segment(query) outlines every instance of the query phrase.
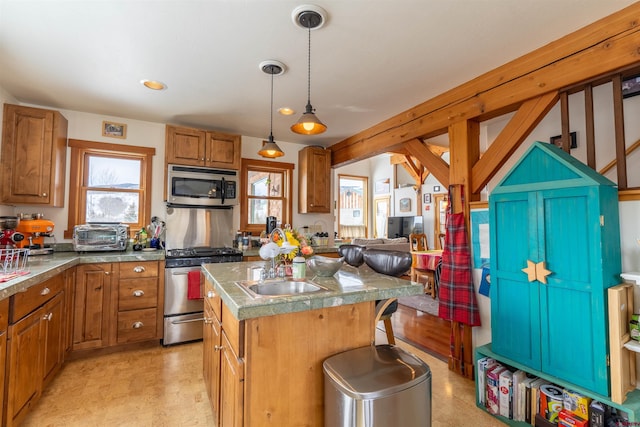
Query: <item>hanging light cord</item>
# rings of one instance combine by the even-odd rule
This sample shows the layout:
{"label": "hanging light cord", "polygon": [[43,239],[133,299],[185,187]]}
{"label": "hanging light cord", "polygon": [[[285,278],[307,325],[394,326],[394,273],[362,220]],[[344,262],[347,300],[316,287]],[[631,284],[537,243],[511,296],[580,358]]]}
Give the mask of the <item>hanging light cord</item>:
{"label": "hanging light cord", "polygon": [[307,106],[308,110],[311,110],[310,97],[310,81],[311,59],[311,26],[312,24],[310,18],[308,21],[308,101]]}
{"label": "hanging light cord", "polygon": [[270,143],[273,139],[272,131],[273,127],[273,91],[274,93],[273,86],[273,82],[274,70],[273,66],[270,67],[271,81],[271,94],[270,115]]}

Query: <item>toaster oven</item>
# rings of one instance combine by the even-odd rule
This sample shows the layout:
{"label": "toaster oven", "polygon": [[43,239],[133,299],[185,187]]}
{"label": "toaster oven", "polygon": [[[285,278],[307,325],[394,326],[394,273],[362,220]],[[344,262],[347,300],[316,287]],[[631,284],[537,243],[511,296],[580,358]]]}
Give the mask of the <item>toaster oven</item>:
{"label": "toaster oven", "polygon": [[75,225],[73,233],[73,246],[75,251],[80,252],[105,251],[125,251],[127,247],[129,225],[118,223],[87,223],[89,224]]}

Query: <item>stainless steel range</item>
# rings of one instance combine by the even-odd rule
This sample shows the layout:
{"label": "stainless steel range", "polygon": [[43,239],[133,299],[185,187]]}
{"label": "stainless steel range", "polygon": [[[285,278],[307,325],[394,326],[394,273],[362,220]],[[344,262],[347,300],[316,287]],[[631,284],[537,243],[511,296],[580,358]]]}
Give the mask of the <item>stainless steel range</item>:
{"label": "stainless steel range", "polygon": [[233,238],[231,212],[229,209],[212,209],[168,206],[167,211],[167,227],[165,247],[165,287],[164,310],[164,327],[163,346],[202,339],[203,335],[204,303],[202,298],[189,292],[190,286],[197,285],[202,289],[201,265],[207,263],[242,262],[242,251],[223,245],[227,242],[231,244]]}

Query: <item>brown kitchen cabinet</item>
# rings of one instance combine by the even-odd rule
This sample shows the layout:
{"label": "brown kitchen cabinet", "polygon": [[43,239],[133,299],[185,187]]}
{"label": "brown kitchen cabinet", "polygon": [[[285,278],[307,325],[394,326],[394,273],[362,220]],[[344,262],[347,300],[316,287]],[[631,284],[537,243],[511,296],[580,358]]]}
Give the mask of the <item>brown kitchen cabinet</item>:
{"label": "brown kitchen cabinet", "polygon": [[[234,319],[222,304],[220,297],[209,280],[205,280],[205,302],[203,344],[203,374],[216,425],[223,426],[243,426],[243,401],[244,391],[242,386],[244,378],[243,361],[238,355],[239,351],[243,347],[240,342],[244,335],[242,328],[244,324]],[[228,332],[231,338],[227,337]]]}
{"label": "brown kitchen cabinet", "polygon": [[73,342],[72,347],[73,351],[88,349],[107,347],[110,342],[109,338],[110,308],[110,296],[112,285],[113,271],[113,263],[97,263],[95,264],[82,264],[77,266],[74,296],[74,309]]}
{"label": "brown kitchen cabinet", "polygon": [[116,344],[124,344],[133,342],[144,341],[162,338],[162,305],[160,301],[163,296],[164,284],[164,268],[163,262],[154,261],[126,262],[117,264],[118,272],[118,286],[113,288],[117,294],[117,327],[115,340]]}
{"label": "brown kitchen cabinet", "polygon": [[77,267],[74,298],[73,350],[95,349],[163,338],[162,324],[164,289],[164,261],[134,261],[133,262],[82,264]]}
{"label": "brown kitchen cabinet", "polygon": [[0,197],[3,203],[60,207],[64,207],[64,198],[67,134],[67,120],[60,112],[56,111],[8,104],[4,104],[2,154],[1,160],[3,185]]}
{"label": "brown kitchen cabinet", "polygon": [[208,395],[213,412],[213,417],[216,425],[219,425],[220,405],[220,377],[221,359],[220,355],[221,341],[221,300],[219,295],[213,291],[210,281],[205,281],[204,316],[203,345],[203,374]]}
{"label": "brown kitchen cabinet", "polygon": [[7,351],[7,373],[6,418],[3,425],[10,426],[19,425],[40,396],[44,387],[61,368],[64,358],[64,345],[63,341],[66,310],[64,308],[64,276],[60,274],[29,288],[24,292],[13,295],[10,299],[10,310]]}
{"label": "brown kitchen cabinet", "polygon": [[166,164],[173,164],[217,168],[239,170],[241,155],[241,136],[214,131],[168,125],[166,125]]}
{"label": "brown kitchen cabinet", "polygon": [[0,423],[2,423],[2,416],[4,413],[4,401],[5,381],[7,368],[6,365],[7,343],[8,318],[9,316],[9,304],[10,298],[0,301]]}
{"label": "brown kitchen cabinet", "polygon": [[[218,394],[210,393],[216,426],[264,425],[294,425],[323,426],[323,382],[322,363],[327,357],[349,349],[370,345],[374,339],[372,324],[374,313],[374,301],[291,313],[279,314],[241,320],[236,319],[224,303],[220,303],[213,284],[207,279],[205,283],[205,313],[204,370],[208,387],[219,388]],[[217,324],[220,319],[220,342],[214,335],[214,328],[208,333],[206,328]],[[212,313],[220,309],[220,316]],[[219,362],[219,371],[214,367]]]}
{"label": "brown kitchen cabinet", "polygon": [[315,146],[309,146],[299,151],[299,184],[298,207],[299,213],[330,213],[331,207],[331,154],[330,150]]}

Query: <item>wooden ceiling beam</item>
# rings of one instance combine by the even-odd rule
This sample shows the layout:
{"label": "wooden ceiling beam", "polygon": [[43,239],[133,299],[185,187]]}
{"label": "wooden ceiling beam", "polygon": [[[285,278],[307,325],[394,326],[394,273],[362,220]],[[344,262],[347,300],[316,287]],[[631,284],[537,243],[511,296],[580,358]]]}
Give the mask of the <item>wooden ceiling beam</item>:
{"label": "wooden ceiling beam", "polygon": [[426,167],[426,168],[443,186],[448,187],[449,183],[449,165],[441,158],[430,150],[424,143],[417,139],[413,139],[404,143],[407,150]]}
{"label": "wooden ceiling beam", "polygon": [[638,47],[640,43],[640,1],[628,7],[474,79],[331,146],[333,168],[392,150],[407,141],[447,133],[448,126],[458,121],[489,117],[518,109],[521,103],[532,98],[592,79],[596,76],[612,72],[639,62]]}
{"label": "wooden ceiling beam", "polygon": [[478,193],[498,171],[498,170],[545,116],[558,100],[558,92],[552,92],[525,102],[511,119],[482,156],[473,166],[471,172],[471,193]]}

